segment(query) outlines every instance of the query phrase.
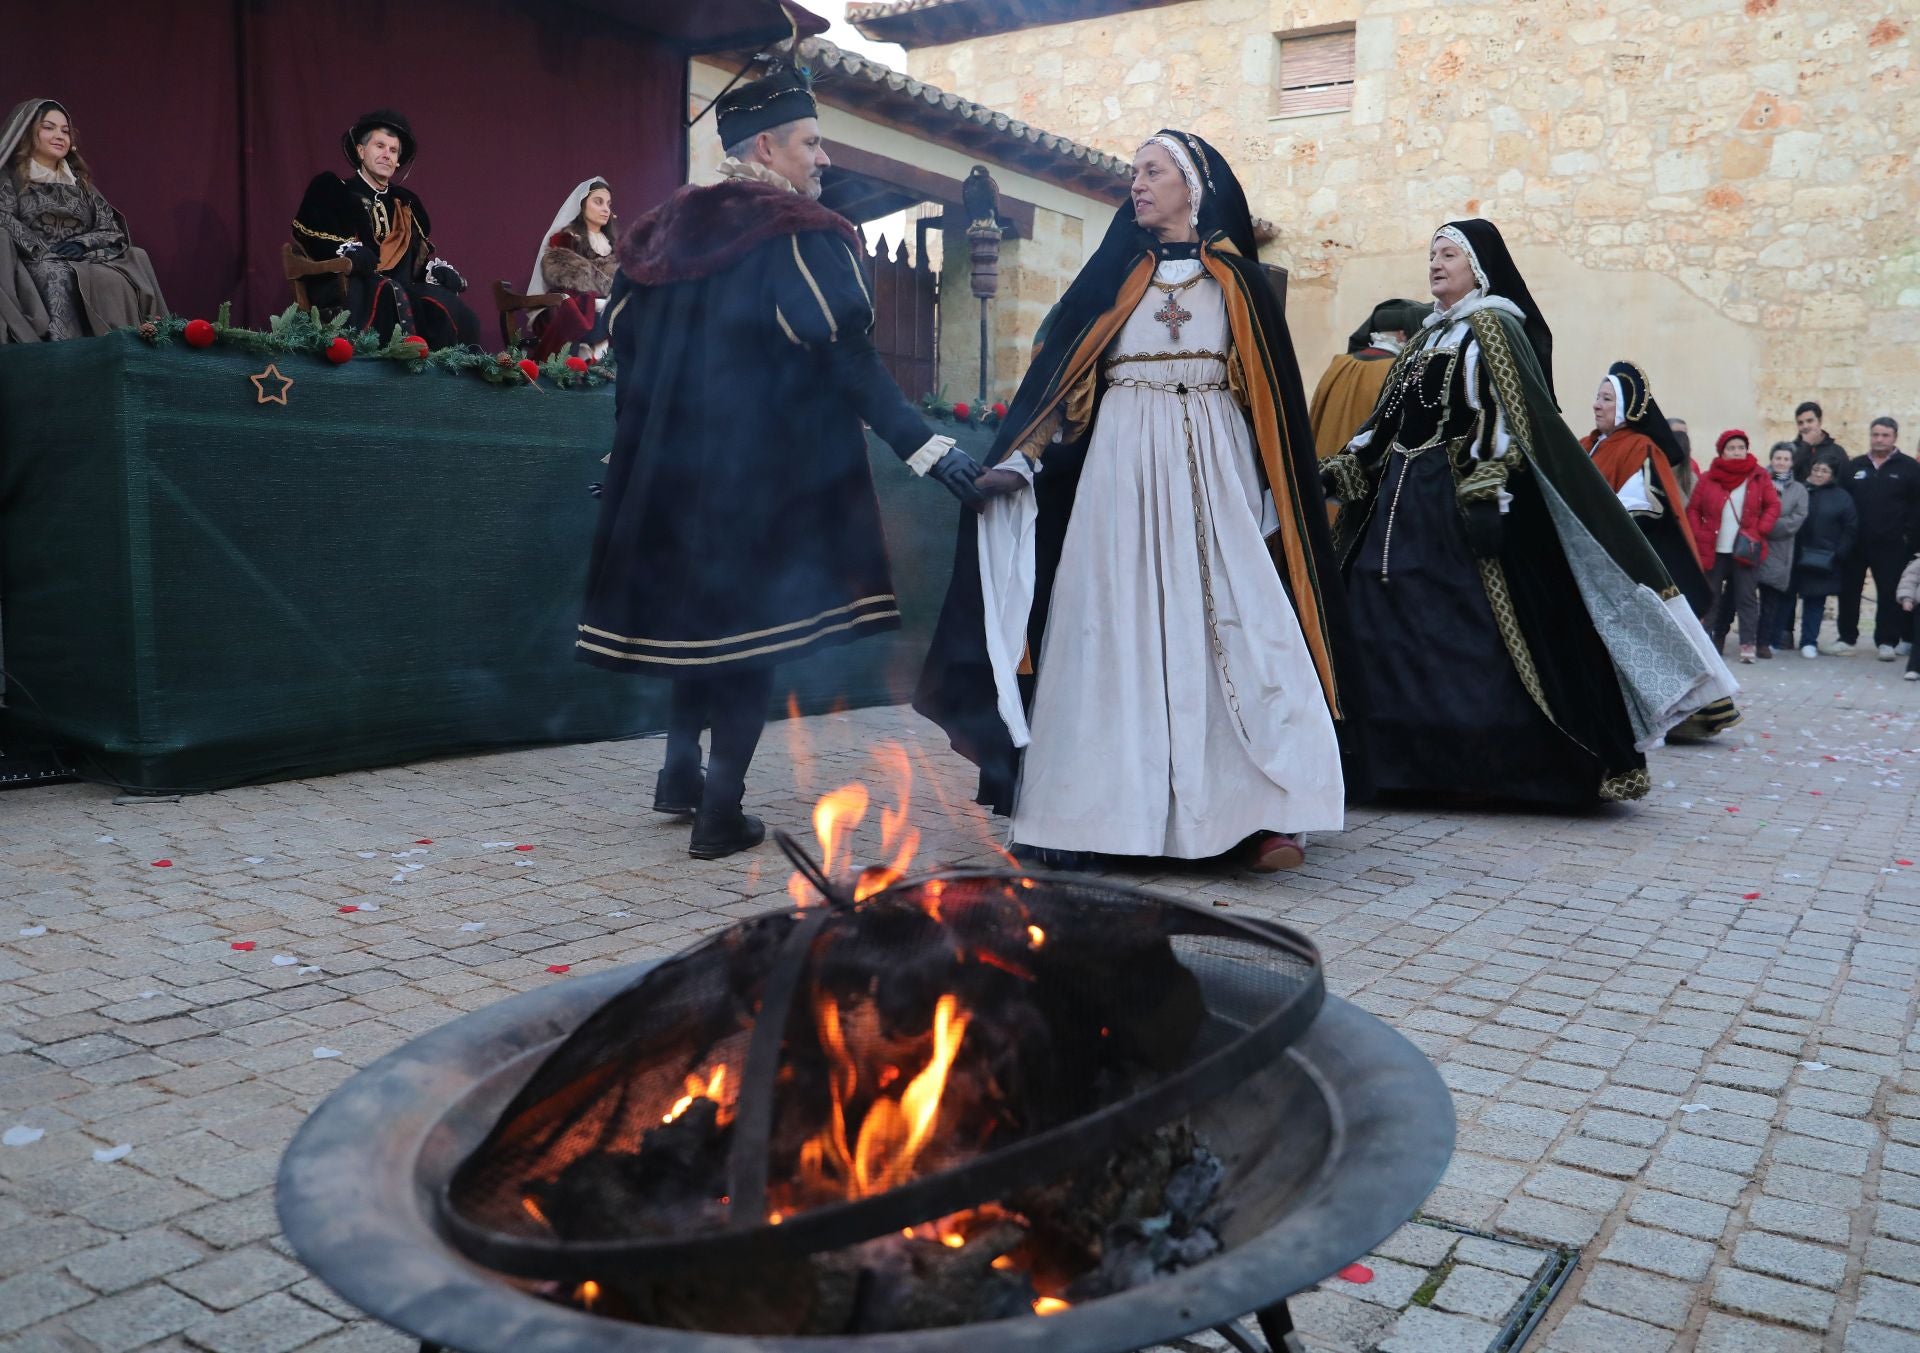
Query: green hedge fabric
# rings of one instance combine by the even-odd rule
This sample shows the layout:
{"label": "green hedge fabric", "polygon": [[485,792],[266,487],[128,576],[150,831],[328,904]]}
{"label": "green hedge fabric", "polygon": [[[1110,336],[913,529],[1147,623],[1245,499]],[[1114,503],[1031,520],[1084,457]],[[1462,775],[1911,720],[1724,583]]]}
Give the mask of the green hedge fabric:
{"label": "green hedge fabric", "polygon": [[[0,348],[0,611],[13,733],[54,738],[88,775],[147,792],[218,788],[494,747],[630,737],[662,728],[667,687],[576,663],[572,646],[598,501],[589,495],[612,429],[612,390],[516,389],[367,359],[336,367],[307,356],[276,359],[293,382],[286,406],[258,403],[250,377],[267,363],[226,349],[151,348],[125,332],[100,339]],[[905,628],[779,670],[777,705],[795,695],[803,712],[907,700],[947,582],[957,505],[935,485],[914,479],[884,446],[871,451]]]}

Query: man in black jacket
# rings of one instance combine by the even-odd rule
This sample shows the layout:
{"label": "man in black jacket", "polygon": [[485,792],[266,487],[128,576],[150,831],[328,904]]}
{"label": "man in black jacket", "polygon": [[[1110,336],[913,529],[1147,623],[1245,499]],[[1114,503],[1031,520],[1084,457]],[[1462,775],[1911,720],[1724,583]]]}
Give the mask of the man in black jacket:
{"label": "man in black jacket", "polygon": [[[742,812],[743,781],[766,720],[774,667],[901,624],[861,422],[917,473],[938,482],[971,508],[982,503],[981,466],[930,426],[890,379],[870,337],[875,317],[857,229],[816,201],[826,166],[811,90],[796,74],[782,73],[736,89],[718,101],[719,130],[727,153],[718,185],[683,188],[637,222],[624,238],[605,319],[618,362],[614,438],[575,656],[590,664],[674,682],[665,761],[656,786],[655,811],[695,815],[689,854],[708,860],[753,847],[765,837],[762,821]],[[710,760],[702,771],[700,738],[711,730]]]}
{"label": "man in black jacket", "polygon": [[1897,448],[1898,425],[1893,418],[1883,416],[1872,421],[1869,454],[1852,459],[1844,481],[1852,494],[1859,516],[1858,542],[1844,579],[1839,599],[1837,626],[1841,652],[1850,651],[1859,639],[1861,605],[1865,576],[1873,575],[1877,599],[1874,634],[1878,658],[1892,662],[1908,641],[1908,619],[1895,598],[1899,576],[1920,541],[1920,463]]}
{"label": "man in black jacket", "polygon": [[323,170],[310,182],[293,221],[293,243],[312,259],[348,258],[353,270],[343,278],[320,277],[306,283],[310,301],[322,310],[346,309],[354,328],[371,328],[378,338],[388,339],[395,327],[424,339],[431,348],[479,342],[479,322],[460,296],[468,283],[436,253],[426,208],[417,195],[392,181],[397,172],[412,162],[418,148],[407,119],[390,109],[363,114],[342,136],[340,145],[354,172],[347,179]]}
{"label": "man in black jacket", "polygon": [[1848,478],[1851,458],[1847,450],[1826,433],[1823,426],[1823,408],[1816,401],[1804,401],[1797,407],[1795,413],[1797,435],[1794,445],[1793,477],[1799,482],[1806,483],[1811,464],[1817,459],[1824,461],[1832,468],[1835,480],[1845,482]]}

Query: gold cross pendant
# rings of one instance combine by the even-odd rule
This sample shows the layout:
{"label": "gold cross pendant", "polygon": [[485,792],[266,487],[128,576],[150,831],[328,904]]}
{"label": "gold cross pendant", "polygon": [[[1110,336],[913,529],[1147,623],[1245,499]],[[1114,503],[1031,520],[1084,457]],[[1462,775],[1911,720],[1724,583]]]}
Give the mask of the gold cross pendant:
{"label": "gold cross pendant", "polygon": [[1170,293],[1161,309],[1154,313],[1153,319],[1168,326],[1170,340],[1178,341],[1182,325],[1193,320],[1193,314],[1178,303],[1176,296]]}

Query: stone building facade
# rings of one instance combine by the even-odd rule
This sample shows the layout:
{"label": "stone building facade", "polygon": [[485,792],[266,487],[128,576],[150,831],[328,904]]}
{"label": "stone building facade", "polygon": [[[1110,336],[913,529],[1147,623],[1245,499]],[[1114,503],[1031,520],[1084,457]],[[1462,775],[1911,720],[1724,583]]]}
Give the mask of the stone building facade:
{"label": "stone building facade", "polygon": [[[1642,362],[1664,406],[1704,430],[1741,425],[1759,440],[1792,435],[1791,408],[1809,396],[1826,404],[1829,430],[1857,453],[1875,414],[1900,417],[1905,447],[1920,441],[1920,184],[1913,151],[1920,138],[1920,0],[1177,0],[1137,8],[1103,0],[1054,4],[1043,25],[992,18],[995,0],[908,0],[852,6],[851,17],[873,36],[907,43],[913,75],[1122,156],[1162,124],[1194,129],[1223,149],[1245,181],[1254,210],[1280,226],[1272,257],[1290,268],[1289,315],[1309,384],[1377,298],[1425,295],[1424,250],[1433,227],[1455,216],[1484,215],[1500,223],[1556,331],[1558,386],[1571,423],[1586,427],[1588,397],[1611,359]],[[1274,116],[1281,37],[1350,25],[1355,39],[1351,107],[1303,116]],[[945,11],[937,43],[915,45],[915,13]],[[974,36],[953,37],[970,6],[981,12]]]}

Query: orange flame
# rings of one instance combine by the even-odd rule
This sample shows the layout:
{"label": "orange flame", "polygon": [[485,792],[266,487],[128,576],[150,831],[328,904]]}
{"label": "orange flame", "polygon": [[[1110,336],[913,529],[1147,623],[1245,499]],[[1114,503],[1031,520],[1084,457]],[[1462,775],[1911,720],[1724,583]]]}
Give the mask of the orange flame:
{"label": "orange flame", "polygon": [[909,1082],[897,1099],[877,1094],[867,1108],[856,1137],[849,1144],[848,1111],[860,1086],[861,1068],[849,1051],[837,1002],[823,994],[815,999],[816,1028],[831,1065],[832,1118],[828,1127],[801,1147],[800,1160],[801,1177],[811,1187],[857,1199],[897,1188],[912,1178],[914,1166],[937,1125],[941,1099],[971,1019],[951,993],[937,1001],[931,1032],[931,1050],[926,1064]]}
{"label": "orange flame", "polygon": [[580,1283],[576,1291],[576,1296],[583,1308],[591,1311],[597,1303],[601,1294],[600,1284],[592,1280],[587,1280]]}
{"label": "orange flame", "polygon": [[[900,743],[886,743],[875,749],[874,756],[891,785],[893,803],[880,805],[881,851],[888,863],[868,866],[855,876],[853,898],[861,902],[898,881],[909,869],[920,844],[921,832],[910,825],[914,776],[910,755]],[[872,801],[867,785],[854,781],[828,793],[817,801],[813,814],[814,831],[821,853],[821,868],[829,877],[853,871],[852,834],[865,819]],[[818,899],[812,886],[797,872],[788,882],[788,893],[798,907],[812,906]]]}
{"label": "orange flame", "polygon": [[721,1108],[720,1120],[723,1124],[728,1118],[727,1105],[723,1095],[727,1079],[727,1067],[723,1064],[714,1068],[710,1075],[703,1081],[698,1075],[689,1075],[684,1081],[685,1092],[662,1118],[662,1124],[670,1124],[686,1112],[697,1098],[708,1098]]}
{"label": "orange flame", "polygon": [[1057,1314],[1070,1309],[1071,1303],[1063,1299],[1050,1296],[1041,1296],[1035,1298],[1032,1303],[1032,1307],[1036,1315],[1045,1316]]}

